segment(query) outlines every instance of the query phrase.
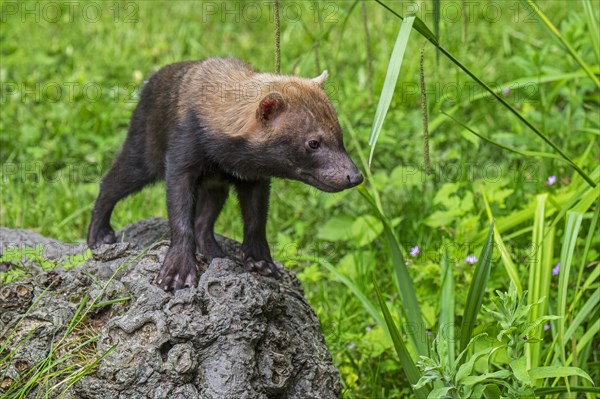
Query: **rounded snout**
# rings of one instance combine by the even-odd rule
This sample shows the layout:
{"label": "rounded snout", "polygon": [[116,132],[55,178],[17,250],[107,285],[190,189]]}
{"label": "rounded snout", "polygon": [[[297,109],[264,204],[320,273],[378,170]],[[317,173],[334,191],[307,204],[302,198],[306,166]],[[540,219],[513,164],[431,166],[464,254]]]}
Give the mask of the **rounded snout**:
{"label": "rounded snout", "polygon": [[362,183],[364,179],[362,174],[361,173],[357,171],[357,172],[347,175],[347,179],[350,185],[349,188],[354,187]]}

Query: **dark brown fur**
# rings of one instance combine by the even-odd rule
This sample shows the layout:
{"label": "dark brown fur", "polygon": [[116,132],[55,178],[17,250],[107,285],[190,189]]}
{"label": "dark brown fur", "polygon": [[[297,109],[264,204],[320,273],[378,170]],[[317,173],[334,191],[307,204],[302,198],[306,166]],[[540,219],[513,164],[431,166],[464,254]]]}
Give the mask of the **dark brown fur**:
{"label": "dark brown fur", "polygon": [[277,272],[272,260],[266,237],[266,231],[270,178],[277,177],[301,180],[324,191],[339,191],[362,183],[362,176],[346,153],[335,111],[320,86],[326,77],[326,73],[315,79],[257,73],[248,65],[233,58],[212,58],[204,61],[183,62],[166,66],[151,77],[141,93],[140,100],[133,114],[127,138],[112,168],[103,179],[99,195],[94,208],[87,241],[90,247],[116,241],[110,223],[111,213],[119,200],[158,180],[166,179],[167,203],[172,243],[158,278],[158,284],[165,290],[196,286],[198,278],[195,256],[196,250],[209,258],[225,256],[213,235],[214,224],[228,195],[230,184],[236,188],[244,222],[243,258],[248,268],[262,274],[276,276]]}

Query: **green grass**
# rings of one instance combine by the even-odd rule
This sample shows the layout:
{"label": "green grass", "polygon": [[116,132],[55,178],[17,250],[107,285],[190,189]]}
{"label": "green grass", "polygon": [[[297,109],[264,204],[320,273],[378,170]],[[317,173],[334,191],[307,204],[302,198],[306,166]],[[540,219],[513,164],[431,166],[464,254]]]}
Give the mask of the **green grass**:
{"label": "green grass", "polygon": [[[500,14],[486,14],[483,2],[457,18],[451,11],[462,2],[425,1],[416,16],[395,85],[384,85],[401,21],[375,1],[364,4],[370,39],[367,49],[361,10],[354,2],[281,2],[281,71],[312,77],[327,69],[331,75],[326,88],[338,110],[348,150],[367,177],[365,189],[327,195],[297,182],[274,181],[267,234],[275,257],[300,274],[308,299],[320,318],[328,345],[341,372],[344,398],[399,398],[413,395],[385,323],[392,319],[415,364],[419,353],[448,322],[461,323],[476,268],[464,259],[480,254],[493,219],[495,245],[482,305],[489,305],[496,289],[505,293],[513,280],[519,295],[528,290],[529,305],[545,297],[542,308],[533,308],[530,320],[549,315],[565,315],[563,319],[548,321],[549,329],[538,328],[540,344],[526,355],[532,366],[580,367],[598,381],[592,366],[599,361],[591,343],[598,337],[597,312],[586,312],[598,302],[598,265],[600,237],[592,233],[598,221],[598,191],[590,185],[599,181],[600,92],[595,81],[600,71],[597,26],[598,3],[586,1],[541,2],[539,14],[530,10],[525,2],[496,2]],[[0,161],[0,226],[27,228],[69,242],[83,241],[99,182],[123,142],[138,89],[149,75],[167,63],[218,55],[234,55],[268,72],[274,69],[274,35],[268,3],[261,3],[261,15],[239,3],[214,3],[194,1],[154,2],[95,2],[101,12],[97,22],[84,18],[80,4],[71,16],[65,4],[57,22],[41,11],[47,3],[41,2],[39,17],[22,13],[22,3],[3,1],[0,5],[5,12],[17,3],[16,14],[3,13],[0,24]],[[163,184],[157,184],[120,203],[112,218],[115,229],[145,217],[166,216]],[[419,52],[424,46],[432,175],[424,172],[422,121],[419,88]],[[240,240],[243,227],[236,202],[230,198],[217,224],[217,231]],[[368,141],[381,93],[392,94],[385,117],[376,119],[379,136],[370,169]],[[536,391],[559,395],[566,378],[543,375],[539,381],[551,381]],[[474,335],[493,329],[494,320],[487,312],[475,312]],[[490,360],[493,371],[509,369],[507,356],[498,350]],[[414,9],[408,2],[382,1],[404,18]],[[573,392],[590,386],[585,378],[570,376]],[[476,340],[469,349],[472,355],[487,350]],[[562,275],[547,274],[560,261]],[[483,373],[481,362],[473,362],[473,373]],[[453,364],[459,353],[446,354],[447,364]],[[439,26],[435,28],[433,12],[439,8]],[[417,257],[408,254],[415,245],[421,250]],[[470,74],[486,84],[487,89],[475,83]],[[366,54],[372,54],[372,77]],[[556,183],[547,185],[549,176],[556,176]],[[419,320],[416,330],[407,320]],[[370,103],[370,81],[375,95]],[[380,302],[390,310],[384,315]]]}

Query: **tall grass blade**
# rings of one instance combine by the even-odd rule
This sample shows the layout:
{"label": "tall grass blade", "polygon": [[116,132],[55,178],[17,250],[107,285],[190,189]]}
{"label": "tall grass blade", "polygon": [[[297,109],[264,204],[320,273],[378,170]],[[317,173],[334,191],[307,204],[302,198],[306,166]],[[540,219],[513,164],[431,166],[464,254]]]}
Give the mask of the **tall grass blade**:
{"label": "tall grass blade", "polygon": [[455,286],[453,272],[449,262],[447,249],[445,245],[441,263],[441,274],[442,280],[441,284],[440,311],[438,331],[438,338],[446,340],[447,354],[447,360],[449,365],[455,364],[455,341],[454,332],[455,326],[454,322],[455,300]]}
{"label": "tall grass blade", "polygon": [[[345,276],[334,266],[320,256],[316,261],[324,267],[346,286],[359,300],[361,302],[365,309],[376,322],[383,327],[386,325],[385,321],[381,316],[375,305],[368,298],[366,294],[353,282],[349,278]],[[316,258],[307,256],[301,256],[294,259],[302,261],[314,262]]]}
{"label": "tall grass blade", "polygon": [[[600,80],[596,76],[588,64],[580,57],[572,46],[560,33],[554,25],[537,5],[531,0],[526,0],[525,3],[529,6],[531,10],[558,40],[564,46],[567,51],[575,60],[592,80],[599,89],[600,87]],[[597,31],[590,31],[592,35],[596,35]]]}
{"label": "tall grass blade", "polygon": [[483,247],[481,251],[474,275],[469,290],[460,331],[460,352],[464,351],[469,343],[474,329],[477,316],[481,307],[491,268],[491,263],[492,259],[494,223],[492,223]]}
{"label": "tall grass blade", "polygon": [[597,288],[590,298],[586,301],[572,321],[564,334],[564,340],[569,340],[573,335],[577,328],[581,326],[585,320],[592,316],[594,311],[596,307],[600,301],[600,288]]}
{"label": "tall grass blade", "polygon": [[[583,289],[580,289],[583,274],[588,256],[589,250],[591,246],[592,241],[595,236],[595,232],[597,224],[600,214],[600,206],[596,206],[596,209],[592,218],[588,232],[584,249],[581,259],[576,286],[575,287],[575,292],[578,293],[576,299],[572,302],[570,310],[572,311],[577,305],[582,293],[583,293]],[[597,266],[594,272],[597,272],[598,268]]]}
{"label": "tall grass blade", "polygon": [[600,65],[600,38],[597,33],[600,29],[597,18],[598,12],[594,10],[594,6],[590,0],[582,0],[587,20],[588,32],[592,33],[590,36],[595,55],[597,64]]}
{"label": "tall grass blade", "polygon": [[400,246],[391,226],[389,219],[381,213],[372,197],[364,187],[359,187],[358,192],[365,198],[384,225],[384,235],[388,244],[399,289],[399,293],[406,316],[406,325],[415,328],[411,331],[407,331],[408,337],[416,352],[420,355],[428,355],[427,343],[422,338],[420,332],[424,331],[424,323],[411,276],[405,263]]}
{"label": "tall grass blade", "polygon": [[[396,326],[378,286],[376,280],[373,281],[376,294],[387,325],[391,335],[395,350],[399,358],[400,362],[409,382],[413,385],[417,384],[421,376],[413,360],[400,335],[398,328]],[[423,399],[427,398],[428,392],[427,386],[415,391],[415,396],[418,398]]]}
{"label": "tall grass blade", "polygon": [[382,126],[391,102],[400,70],[410,34],[414,21],[415,17],[408,17],[402,21],[402,23],[388,65],[386,76],[374,119],[369,139],[369,144],[371,147],[369,158],[369,166],[371,165],[376,143],[380,135]]}
{"label": "tall grass blade", "polygon": [[[489,93],[497,100],[498,100],[503,107],[507,109],[539,137],[552,148],[574,168],[581,177],[587,181],[590,186],[596,187],[597,183],[565,153],[561,149],[558,145],[553,142],[550,138],[536,127],[515,108],[511,105],[494,90],[479,78],[470,70],[454,57],[453,55],[440,45],[435,37],[417,17],[415,24],[415,29],[432,43],[438,50]],[[379,0],[376,1],[394,15],[402,20],[404,18]]]}
{"label": "tall grass blade", "polygon": [[[536,195],[536,206],[534,215],[532,241],[533,256],[529,270],[528,297],[528,303],[533,304],[537,303],[543,298],[547,296],[547,292],[544,292],[544,287],[549,287],[549,282],[551,275],[551,268],[544,264],[543,259],[544,236],[545,214],[546,214],[545,207],[548,198],[548,194]],[[540,344],[526,345],[527,368],[529,369],[537,366],[539,361],[540,351]],[[538,305],[532,307],[529,313],[529,321],[532,322],[541,317],[543,310],[542,306]],[[537,336],[537,330],[533,333]]]}
{"label": "tall grass blade", "polygon": [[[516,287],[519,295],[521,294],[523,290],[519,275],[518,270],[512,259],[508,250],[505,245],[500,233],[496,225],[494,225],[494,241],[500,253],[502,261],[505,267],[505,269],[509,277]],[[492,223],[494,219],[485,191],[482,191],[483,198],[486,211],[489,221]]]}
{"label": "tall grass blade", "polygon": [[568,211],[567,218],[560,258],[560,268],[558,292],[558,298],[557,311],[560,318],[558,321],[558,341],[562,364],[565,364],[566,359],[565,348],[565,320],[567,316],[566,312],[567,308],[566,305],[568,292],[569,276],[578,234],[583,217],[580,212]]}

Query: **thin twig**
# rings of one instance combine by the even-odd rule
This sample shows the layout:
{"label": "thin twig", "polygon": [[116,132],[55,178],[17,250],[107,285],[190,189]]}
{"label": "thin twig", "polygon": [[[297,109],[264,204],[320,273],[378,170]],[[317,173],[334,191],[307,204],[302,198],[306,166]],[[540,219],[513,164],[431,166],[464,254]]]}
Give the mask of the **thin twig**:
{"label": "thin twig", "polygon": [[275,32],[275,72],[279,74],[281,72],[280,61],[280,19],[279,4],[279,0],[275,0],[274,5]]}

